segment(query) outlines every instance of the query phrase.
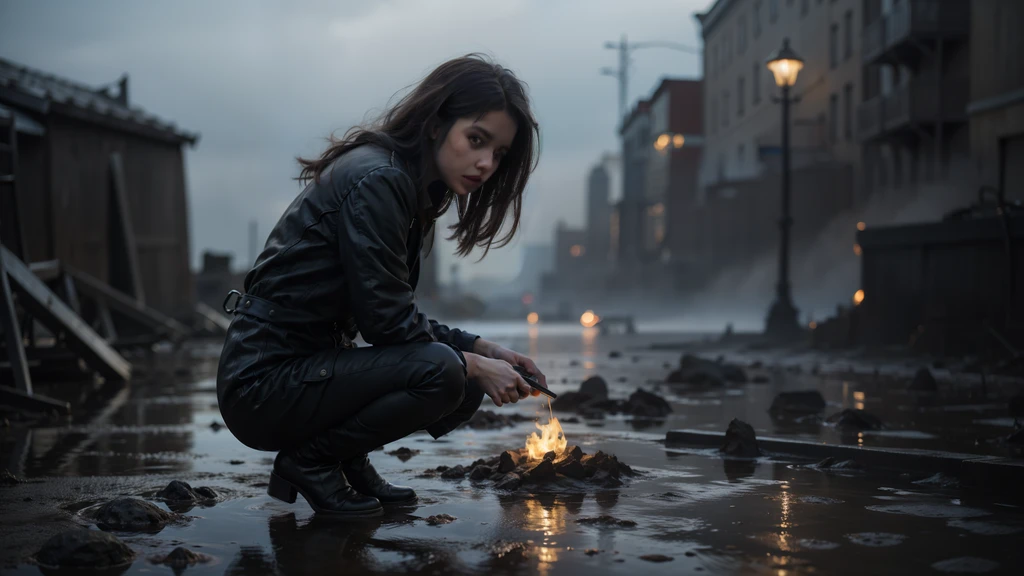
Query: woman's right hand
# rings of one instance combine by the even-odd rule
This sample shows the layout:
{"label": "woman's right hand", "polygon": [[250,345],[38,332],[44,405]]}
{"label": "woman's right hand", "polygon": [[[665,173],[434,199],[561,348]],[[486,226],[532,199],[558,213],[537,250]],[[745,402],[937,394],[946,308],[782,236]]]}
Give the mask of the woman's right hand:
{"label": "woman's right hand", "polygon": [[508,403],[515,403],[519,400],[530,396],[532,389],[512,367],[508,362],[484,357],[476,354],[466,353],[468,376],[475,380],[477,384],[492,401],[498,407]]}

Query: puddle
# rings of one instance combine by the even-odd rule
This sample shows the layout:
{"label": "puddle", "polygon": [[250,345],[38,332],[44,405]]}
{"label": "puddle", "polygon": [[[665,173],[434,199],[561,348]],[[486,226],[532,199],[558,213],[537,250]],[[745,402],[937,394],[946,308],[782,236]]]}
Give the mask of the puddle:
{"label": "puddle", "polygon": [[948,573],[972,573],[976,574],[987,573],[995,570],[1001,565],[997,562],[982,558],[964,556],[941,561],[932,564],[931,567],[938,571]]}
{"label": "puddle", "polygon": [[900,514],[928,518],[971,518],[990,515],[987,511],[969,507],[937,504],[893,504],[887,505],[866,506],[867,510],[892,514]]}
{"label": "puddle", "polygon": [[952,519],[947,524],[948,526],[963,529],[975,534],[991,536],[1016,534],[1024,531],[1024,525],[1007,525],[994,522],[959,519]]}
{"label": "puddle", "polygon": [[855,544],[871,547],[887,547],[899,545],[906,539],[905,535],[900,534],[876,532],[867,532],[865,533],[849,534],[845,537]]}

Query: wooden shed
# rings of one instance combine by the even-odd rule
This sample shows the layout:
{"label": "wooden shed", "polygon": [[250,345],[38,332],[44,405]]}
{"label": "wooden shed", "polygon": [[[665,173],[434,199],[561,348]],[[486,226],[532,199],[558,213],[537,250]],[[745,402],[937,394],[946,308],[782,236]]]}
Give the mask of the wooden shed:
{"label": "wooden shed", "polygon": [[129,104],[128,77],[122,77],[115,87],[91,87],[0,59],[0,115],[13,118],[18,141],[13,169],[16,176],[15,198],[22,246],[20,252],[25,263],[57,260],[136,297],[147,306],[173,318],[191,321],[195,307],[194,287],[189,261],[189,228],[183,153],[183,145],[195,145],[198,137]]}

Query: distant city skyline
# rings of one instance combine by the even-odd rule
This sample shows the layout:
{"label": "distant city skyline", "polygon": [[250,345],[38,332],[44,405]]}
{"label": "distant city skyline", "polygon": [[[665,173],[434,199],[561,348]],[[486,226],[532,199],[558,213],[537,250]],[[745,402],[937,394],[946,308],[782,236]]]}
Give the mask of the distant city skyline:
{"label": "distant city skyline", "polygon": [[[298,190],[296,156],[317,155],[329,134],[373,118],[396,92],[410,85],[447,58],[479,50],[512,69],[528,84],[542,131],[540,164],[530,183],[524,205],[522,233],[509,247],[494,252],[478,264],[479,252],[457,261],[450,246],[438,245],[442,278],[453,262],[459,262],[463,277],[513,278],[520,271],[523,245],[550,243],[558,221],[580,228],[585,220],[584,188],[589,169],[607,153],[617,153],[617,85],[598,70],[617,65],[617,53],[602,46],[626,33],[631,40],[665,40],[700,46],[694,13],[708,8],[709,0],[655,0],[628,4],[606,0],[560,3],[518,0],[489,3],[452,0],[430,3],[397,0],[372,3],[312,1],[285,5],[256,5],[238,2],[138,3],[114,0],[90,2],[0,0],[0,57],[93,86],[109,85],[128,72],[131,104],[202,135],[197,147],[186,151],[193,266],[204,250],[232,253],[238,266],[249,261],[248,221],[256,219],[261,243]],[[701,56],[651,48],[634,54],[628,102],[649,94],[663,76],[700,77]]]}

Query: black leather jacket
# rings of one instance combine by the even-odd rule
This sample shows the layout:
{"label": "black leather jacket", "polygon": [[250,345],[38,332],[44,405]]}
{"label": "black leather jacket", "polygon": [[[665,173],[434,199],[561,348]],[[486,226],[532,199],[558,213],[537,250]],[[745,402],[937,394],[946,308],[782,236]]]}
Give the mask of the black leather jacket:
{"label": "black leather jacket", "polygon": [[[375,345],[436,341],[446,343],[459,351],[470,351],[477,336],[428,319],[417,307],[414,294],[419,274],[421,248],[426,234],[432,230],[433,222],[423,223],[420,216],[433,202],[428,194],[419,192],[408,169],[393,152],[367,144],[343,154],[321,175],[320,183],[312,182],[294,199],[274,228],[260,257],[245,279],[245,291],[255,302],[252,314],[274,326],[273,335],[261,334],[259,341],[234,319],[223,352],[250,357],[223,360],[217,386],[222,397],[257,380],[268,370],[285,361],[297,360],[299,365],[287,370],[303,381],[328,378],[330,356],[317,353],[347,345],[358,332],[367,343]],[[244,298],[238,304],[241,311],[250,299]],[[309,357],[311,364],[300,360]]]}

